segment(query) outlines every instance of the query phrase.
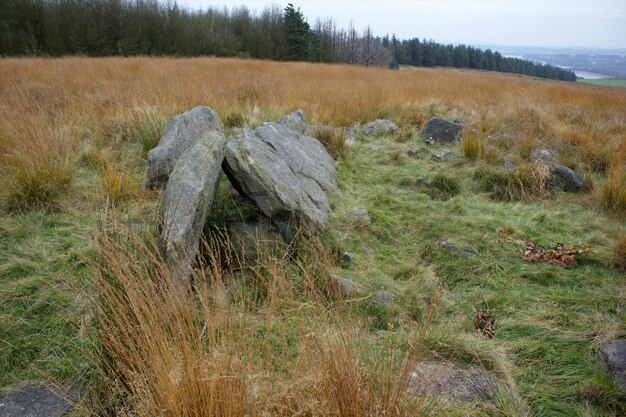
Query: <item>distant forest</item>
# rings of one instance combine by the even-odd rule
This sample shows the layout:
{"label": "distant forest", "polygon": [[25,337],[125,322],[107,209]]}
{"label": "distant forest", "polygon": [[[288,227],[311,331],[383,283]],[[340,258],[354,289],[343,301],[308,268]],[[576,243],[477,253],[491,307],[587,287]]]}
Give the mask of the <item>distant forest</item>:
{"label": "distant forest", "polygon": [[539,77],[569,81],[577,81],[574,72],[552,66],[540,65],[524,60],[504,57],[499,53],[463,45],[445,45],[423,39],[398,40],[395,36],[374,36],[369,26],[360,34],[352,24],[347,29],[339,28],[331,18],[319,19],[312,25],[307,22],[299,8],[289,4],[283,9],[276,6],[267,7],[261,13],[253,13],[247,7],[223,8],[209,7],[203,10],[194,10],[179,6],[174,0],[164,2],[156,0],[0,0],[0,56],[62,56],[67,55],[112,56],[153,55],[198,56],[205,55],[246,57],[290,61],[302,61],[385,66],[392,63],[431,67],[435,66],[480,69],[525,74]]}

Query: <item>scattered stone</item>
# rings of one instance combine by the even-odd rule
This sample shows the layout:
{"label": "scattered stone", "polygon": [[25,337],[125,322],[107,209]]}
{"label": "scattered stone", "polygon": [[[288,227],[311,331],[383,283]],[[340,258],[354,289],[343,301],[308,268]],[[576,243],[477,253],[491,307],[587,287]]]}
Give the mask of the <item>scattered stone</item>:
{"label": "scattered stone", "polygon": [[277,123],[283,125],[296,132],[300,134],[304,134],[307,128],[307,121],[303,110],[298,109],[294,112],[287,115],[280,119]]}
{"label": "scattered stone", "polygon": [[147,158],[148,162],[146,188],[161,188],[166,184],[170,174],[182,154],[191,147],[208,131],[222,131],[222,126],[219,117],[211,108],[204,106],[198,106],[188,112],[173,117],[167,124],[158,146],[148,152]]}
{"label": "scattered stone", "polygon": [[455,118],[453,121],[453,123],[463,125],[467,125],[468,123],[468,121],[463,117],[462,116]]}
{"label": "scattered stone", "polygon": [[369,258],[371,258],[372,257],[374,253],[372,248],[368,247],[364,247],[364,249],[363,250],[365,255]]}
{"label": "scattered stone", "polygon": [[504,158],[499,162],[501,162],[504,169],[504,170],[509,172],[514,170],[515,169],[515,165],[509,160]]}
{"label": "scattered stone", "polygon": [[43,385],[35,383],[27,383],[11,389],[0,401],[0,417],[59,417],[65,415],[73,410],[80,397],[79,390],[73,389],[64,391],[53,389]]}
{"label": "scattered stone", "polygon": [[433,145],[436,144],[448,144],[453,143],[459,140],[463,126],[458,123],[454,123],[438,117],[434,117],[429,120],[421,131],[421,135],[426,138],[426,142]]}
{"label": "scattered stone", "polygon": [[549,178],[551,185],[564,191],[575,192],[583,190],[586,186],[584,179],[582,176],[569,168],[563,165],[555,163],[546,163],[549,168]]}
{"label": "scattered stone", "polygon": [[389,120],[385,119],[379,119],[372,122],[367,123],[363,126],[362,131],[363,135],[367,137],[378,137],[388,135],[393,135],[397,134],[400,130],[395,123]]}
{"label": "scattered stone", "polygon": [[547,162],[558,163],[560,159],[560,154],[556,151],[544,148],[534,148],[530,154],[530,158],[531,162],[535,162],[542,161]]}
{"label": "scattered stone", "polygon": [[375,293],[375,298],[377,302],[378,303],[385,306],[391,306],[393,303],[394,295],[391,291],[380,290]]}
{"label": "scattered stone", "polygon": [[371,224],[371,218],[366,208],[359,208],[354,210],[347,214],[348,221],[349,220],[364,226]]}
{"label": "scattered stone", "polygon": [[230,224],[228,230],[229,234],[229,238],[233,246],[234,251],[241,256],[250,259],[255,259],[259,254],[259,249],[261,247],[270,251],[277,251],[284,246],[284,242],[278,230],[269,223],[265,221],[254,223],[236,223]]}
{"label": "scattered stone", "polygon": [[453,364],[432,362],[423,362],[418,364],[410,375],[409,384],[409,391],[416,394],[435,397],[443,401],[447,400],[458,403],[472,403],[483,402],[491,397],[496,390],[502,386],[495,375],[476,366],[462,366]]}
{"label": "scattered stone", "polygon": [[461,248],[453,244],[446,240],[441,240],[437,242],[438,247],[442,248],[453,254],[457,255],[464,259],[472,259],[476,258],[476,254],[474,250]]}
{"label": "scattered stone", "polygon": [[163,252],[168,267],[181,281],[185,285],[191,271],[192,262],[198,251],[201,234],[209,212],[217,187],[225,152],[226,140],[221,132],[215,131],[209,131],[181,156],[170,175],[160,206],[160,227],[159,246]]}
{"label": "scattered stone", "polygon": [[333,274],[329,276],[330,283],[333,289],[337,291],[342,297],[347,297],[362,290],[365,287],[361,284],[348,279],[343,278]]}
{"label": "scattered stone", "polygon": [[431,157],[434,160],[438,162],[444,162],[450,159],[453,159],[458,157],[459,155],[455,152],[450,151],[448,152],[434,152]]}
{"label": "scattered stone", "polygon": [[615,340],[606,345],[602,350],[600,354],[600,366],[607,375],[612,378],[615,383],[622,388],[622,390],[626,391],[626,339],[622,339],[620,340]]}
{"label": "scattered stone", "polygon": [[341,254],[340,260],[341,258],[341,261],[348,264],[352,263],[353,259],[352,255],[349,252],[345,251]]}
{"label": "scattered stone", "polygon": [[405,153],[407,156],[411,157],[415,156],[419,154],[419,150],[414,148],[410,148],[406,150]]}
{"label": "scattered stone", "polygon": [[260,211],[280,228],[284,238],[289,242],[301,225],[305,226],[309,231],[314,232],[324,229],[329,217],[330,209],[329,196],[339,192],[334,161],[320,142],[277,123],[266,123],[253,130],[245,128],[242,137],[228,142],[223,167],[225,173],[238,191],[255,202]]}

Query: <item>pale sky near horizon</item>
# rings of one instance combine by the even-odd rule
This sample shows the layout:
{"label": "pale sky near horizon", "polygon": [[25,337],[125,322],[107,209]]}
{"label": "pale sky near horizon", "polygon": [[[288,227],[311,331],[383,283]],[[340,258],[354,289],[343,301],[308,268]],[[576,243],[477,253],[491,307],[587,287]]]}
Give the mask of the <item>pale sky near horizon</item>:
{"label": "pale sky near horizon", "polygon": [[252,11],[260,12],[267,6],[274,4],[282,9],[290,2],[299,7],[311,25],[317,18],[332,17],[339,27],[347,28],[352,20],[359,33],[369,24],[376,35],[395,34],[402,39],[417,37],[431,39],[444,43],[455,43],[524,46],[565,47],[626,48],[626,0],[452,0],[388,0],[384,1],[370,0],[287,0],[283,2],[268,0],[178,0],[180,4],[194,8],[247,6]]}

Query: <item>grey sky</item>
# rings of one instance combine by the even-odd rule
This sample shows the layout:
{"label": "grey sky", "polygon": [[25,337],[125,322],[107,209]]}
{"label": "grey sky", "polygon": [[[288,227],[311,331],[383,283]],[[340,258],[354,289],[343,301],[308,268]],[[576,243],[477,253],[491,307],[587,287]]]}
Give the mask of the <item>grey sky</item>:
{"label": "grey sky", "polygon": [[347,27],[351,20],[359,31],[363,30],[369,22],[375,34],[380,35],[395,33],[399,38],[419,37],[433,39],[440,42],[501,45],[571,47],[626,48],[626,0],[444,0],[388,0],[384,1],[368,0],[287,0],[283,2],[268,0],[179,0],[179,3],[195,8],[205,8],[210,5],[231,7],[245,5],[252,10],[261,11],[265,6],[276,4],[282,9],[289,2],[300,8],[311,24],[319,17],[332,17],[340,27]]}

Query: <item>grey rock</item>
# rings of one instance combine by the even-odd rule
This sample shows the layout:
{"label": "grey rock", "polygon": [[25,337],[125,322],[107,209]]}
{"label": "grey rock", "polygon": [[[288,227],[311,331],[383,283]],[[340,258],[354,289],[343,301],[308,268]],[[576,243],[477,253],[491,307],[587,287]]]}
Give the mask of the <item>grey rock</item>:
{"label": "grey rock", "polygon": [[244,128],[232,128],[230,131],[230,139],[239,139],[243,137],[244,132]]}
{"label": "grey rock", "polygon": [[279,249],[284,247],[284,242],[278,230],[268,222],[259,222],[257,223],[234,223],[229,225],[228,230],[229,238],[235,252],[244,258],[255,259],[258,255],[264,251],[277,254]]}
{"label": "grey rock", "polygon": [[307,126],[307,121],[303,110],[299,109],[294,112],[287,115],[280,119],[277,123],[283,125],[296,132],[301,134],[305,133]]}
{"label": "grey rock", "polygon": [[560,155],[557,151],[544,148],[534,148],[530,154],[530,158],[531,162],[543,161],[548,162],[558,163],[560,159]]}
{"label": "grey rock", "polygon": [[389,306],[393,305],[394,295],[392,292],[384,290],[380,290],[375,293],[375,298],[377,302],[378,303],[385,306]]}
{"label": "grey rock", "polygon": [[615,340],[606,345],[602,350],[600,354],[600,366],[615,383],[622,388],[622,390],[626,391],[626,339],[622,339],[620,340]]}
{"label": "grey rock", "polygon": [[378,137],[388,135],[393,135],[397,134],[400,130],[395,123],[389,120],[385,119],[379,119],[372,122],[367,123],[363,126],[362,131],[363,135],[367,137]]}
{"label": "grey rock", "polygon": [[329,277],[329,282],[333,290],[338,292],[341,297],[347,297],[355,294],[362,290],[365,287],[361,284],[348,279],[343,278],[336,275],[331,274]]}
{"label": "grey rock", "polygon": [[586,186],[584,179],[582,176],[569,168],[563,165],[555,163],[546,163],[549,169],[549,179],[552,186],[564,190],[562,191],[574,192],[583,190]]}
{"label": "grey rock", "polygon": [[357,208],[347,214],[347,220],[357,223],[361,225],[369,225],[371,222],[371,218],[366,208]]}
{"label": "grey rock", "polygon": [[159,145],[147,153],[147,180],[145,186],[149,188],[161,188],[165,185],[180,156],[208,131],[222,131],[222,126],[219,117],[211,108],[204,106],[198,106],[188,112],[173,117],[169,121],[160,139]]}
{"label": "grey rock", "polygon": [[363,248],[364,254],[369,258],[371,258],[374,254],[374,252],[372,248],[366,246],[366,247]]}
{"label": "grey rock", "polygon": [[461,248],[453,244],[446,240],[441,240],[437,242],[437,246],[446,250],[451,253],[456,255],[464,259],[472,259],[476,258],[476,252],[471,249],[467,249]]}
{"label": "grey rock", "polygon": [[467,125],[468,123],[467,119],[463,118],[465,117],[460,116],[460,117],[455,118],[453,122],[454,123],[456,124]]}
{"label": "grey rock", "polygon": [[159,238],[159,244],[168,267],[184,284],[191,271],[191,264],[198,251],[200,238],[205,223],[218,185],[218,181],[225,152],[226,140],[221,132],[211,131],[206,133],[189,149],[181,156],[171,174],[166,188],[163,194],[159,211],[161,232]]}
{"label": "grey rock", "polygon": [[228,142],[223,167],[224,171],[238,191],[252,200],[263,214],[281,227],[285,239],[290,240],[289,236],[294,235],[301,225],[313,233],[324,229],[329,217],[330,209],[329,199],[331,195],[339,192],[334,161],[320,142],[277,123],[266,123],[254,130],[245,129],[241,138]]}
{"label": "grey rock", "polygon": [[459,155],[455,152],[450,151],[448,152],[434,152],[431,156],[432,159],[438,162],[444,162],[451,159],[457,158]]}
{"label": "grey rock", "polygon": [[444,119],[437,117],[433,117],[425,125],[420,134],[426,138],[427,143],[432,144],[449,144],[460,140],[461,133],[463,128],[462,124],[450,122]]}
{"label": "grey rock", "polygon": [[504,158],[500,160],[505,171],[509,172],[514,170],[515,169],[515,165],[509,160],[505,158]]}
{"label": "grey rock", "polygon": [[497,389],[503,388],[503,384],[499,381],[495,375],[475,366],[462,366],[453,364],[432,362],[421,362],[411,373],[409,379],[409,392],[419,395],[435,397],[442,401],[446,400],[457,403],[478,403],[489,399]]}
{"label": "grey rock", "polygon": [[0,417],[60,417],[72,411],[79,399],[79,391],[75,389],[67,390],[62,390],[52,389],[44,385],[33,383],[27,383],[10,389],[6,395],[0,399]]}
{"label": "grey rock", "polygon": [[418,149],[412,148],[410,148],[405,151],[405,153],[406,155],[412,157],[417,155],[420,153]]}
{"label": "grey rock", "polygon": [[353,259],[352,255],[349,252],[345,251],[341,254],[340,260],[341,258],[341,261],[348,264],[352,263]]}

